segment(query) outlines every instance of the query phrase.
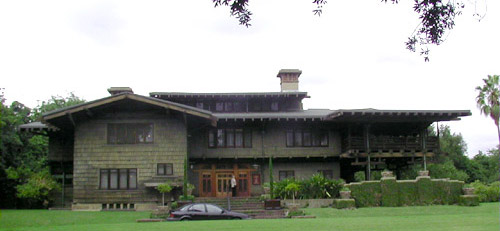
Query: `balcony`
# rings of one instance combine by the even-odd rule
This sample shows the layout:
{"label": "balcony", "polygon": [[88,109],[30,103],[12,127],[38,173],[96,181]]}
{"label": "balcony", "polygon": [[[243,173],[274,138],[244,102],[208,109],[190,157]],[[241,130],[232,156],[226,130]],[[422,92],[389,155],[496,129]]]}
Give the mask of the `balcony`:
{"label": "balcony", "polygon": [[[372,153],[390,153],[388,154],[398,153],[402,155],[406,153],[411,155],[417,153],[433,153],[437,151],[439,147],[438,141],[438,137],[434,136],[429,136],[425,138],[426,146],[424,151],[421,137],[415,136],[370,136],[369,141],[369,152]],[[365,140],[363,136],[352,136],[349,138],[344,138],[342,144],[342,153],[347,154],[347,156],[351,156],[351,154],[366,154],[367,152],[365,145]]]}

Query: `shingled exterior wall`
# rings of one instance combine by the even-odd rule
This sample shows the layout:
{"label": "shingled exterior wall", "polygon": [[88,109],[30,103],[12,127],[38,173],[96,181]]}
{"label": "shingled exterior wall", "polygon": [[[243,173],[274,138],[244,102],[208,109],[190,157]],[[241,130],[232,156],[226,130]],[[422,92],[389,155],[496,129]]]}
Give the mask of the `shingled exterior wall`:
{"label": "shingled exterior wall", "polygon": [[[187,152],[186,128],[182,120],[171,115],[148,113],[134,112],[132,113],[117,113],[109,114],[105,117],[92,119],[78,124],[75,129],[74,156],[74,203],[82,205],[92,203],[96,208],[97,204],[118,203],[157,203],[159,194],[154,189],[145,187],[144,182],[164,182],[167,178],[156,175],[157,163],[173,163],[173,175],[167,179],[177,178],[182,180],[184,159]],[[107,123],[153,123],[154,140],[153,144],[107,144]],[[100,169],[109,169],[112,168],[137,168],[137,189],[129,190],[109,190],[99,189],[99,175]]]}
{"label": "shingled exterior wall", "polygon": [[[259,158],[272,156],[276,158],[303,157],[330,157],[339,156],[341,152],[341,139],[339,133],[332,129],[329,130],[329,143],[328,147],[286,147],[286,131],[294,127],[303,128],[317,128],[317,126],[313,126],[309,124],[286,124],[277,122],[273,122],[266,125],[264,132],[262,134],[262,124],[255,122],[256,123],[238,124],[227,124],[219,123],[218,127],[248,128],[252,129],[252,148],[208,148],[208,130],[202,130],[199,132],[192,134],[192,141],[189,145],[190,154],[190,158]],[[327,130],[325,125],[320,128]]]}

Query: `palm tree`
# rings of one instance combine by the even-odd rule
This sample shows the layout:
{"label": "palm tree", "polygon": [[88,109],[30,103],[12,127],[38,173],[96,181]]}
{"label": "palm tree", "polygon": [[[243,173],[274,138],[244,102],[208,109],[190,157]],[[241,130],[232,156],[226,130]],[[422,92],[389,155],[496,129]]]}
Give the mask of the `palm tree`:
{"label": "palm tree", "polygon": [[499,138],[499,146],[500,144],[500,128],[499,124],[500,116],[500,94],[499,75],[488,75],[489,78],[483,79],[485,85],[476,87],[476,90],[479,91],[479,95],[476,97],[477,105],[481,112],[483,114],[490,117],[494,120],[497,130]]}

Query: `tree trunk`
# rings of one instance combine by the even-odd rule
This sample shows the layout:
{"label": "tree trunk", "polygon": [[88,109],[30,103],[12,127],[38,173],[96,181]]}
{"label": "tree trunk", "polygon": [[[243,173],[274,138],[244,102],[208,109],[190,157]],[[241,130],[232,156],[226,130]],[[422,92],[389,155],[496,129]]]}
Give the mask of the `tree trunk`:
{"label": "tree trunk", "polygon": [[162,193],[162,206],[164,206],[165,205],[164,200],[164,193]]}
{"label": "tree trunk", "polygon": [[[499,153],[500,153],[500,126],[497,124],[496,123],[499,139],[499,145],[498,147],[499,151],[498,149]],[[499,162],[500,160],[500,154],[499,155]],[[500,174],[499,176],[499,182],[500,180]]]}

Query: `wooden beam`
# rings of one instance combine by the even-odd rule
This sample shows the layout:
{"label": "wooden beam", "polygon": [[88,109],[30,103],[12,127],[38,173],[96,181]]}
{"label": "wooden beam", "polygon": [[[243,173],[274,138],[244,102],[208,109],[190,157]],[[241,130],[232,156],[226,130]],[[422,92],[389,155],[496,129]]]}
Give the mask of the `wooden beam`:
{"label": "wooden beam", "polygon": [[76,124],[71,113],[67,113],[67,115],[70,121],[74,128],[75,126],[76,128]]}
{"label": "wooden beam", "polygon": [[87,116],[92,117],[93,117],[94,114],[93,113],[87,106],[85,109]]}
{"label": "wooden beam", "polygon": [[356,166],[361,166],[368,165],[366,166],[371,165],[369,166],[373,165],[376,165],[385,164],[385,162],[376,162],[370,161],[372,162],[365,161],[363,162],[351,162],[351,165]]}

